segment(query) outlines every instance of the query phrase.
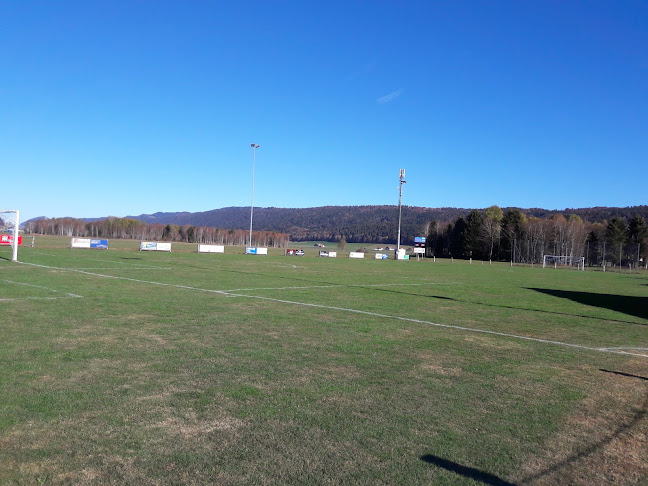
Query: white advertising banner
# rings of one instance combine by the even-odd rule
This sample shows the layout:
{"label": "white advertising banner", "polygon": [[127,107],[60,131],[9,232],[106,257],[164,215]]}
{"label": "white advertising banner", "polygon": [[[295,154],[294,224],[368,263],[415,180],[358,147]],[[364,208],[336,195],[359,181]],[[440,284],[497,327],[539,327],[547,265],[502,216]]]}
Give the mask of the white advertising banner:
{"label": "white advertising banner", "polygon": [[199,244],[198,247],[198,253],[224,253],[224,248],[226,248],[222,245],[213,245]]}
{"label": "white advertising banner", "polygon": [[259,247],[246,247],[246,254],[265,255],[269,254],[268,253],[268,249],[267,248]]}
{"label": "white advertising banner", "polygon": [[362,252],[350,252],[349,254],[349,258],[352,258],[363,259],[365,254]]}
{"label": "white advertising banner", "polygon": [[90,248],[91,246],[91,239],[87,238],[72,238],[71,241],[71,248]]}
{"label": "white advertising banner", "polygon": [[417,247],[413,248],[413,253],[416,254],[425,254],[425,248],[424,248]]}
{"label": "white advertising banner", "polygon": [[147,242],[140,242],[140,251],[166,251],[171,252],[171,243]]}

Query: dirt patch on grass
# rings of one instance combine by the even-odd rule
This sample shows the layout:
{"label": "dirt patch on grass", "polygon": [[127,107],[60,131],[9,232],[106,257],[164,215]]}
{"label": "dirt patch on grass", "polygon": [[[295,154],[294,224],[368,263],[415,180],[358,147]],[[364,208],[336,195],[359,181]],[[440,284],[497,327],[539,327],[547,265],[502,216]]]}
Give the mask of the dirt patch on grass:
{"label": "dirt patch on grass", "polygon": [[460,376],[464,371],[458,367],[454,367],[444,366],[444,363],[440,362],[438,356],[430,353],[422,353],[417,356],[420,361],[420,368],[438,375],[453,376]]}
{"label": "dirt patch on grass", "polygon": [[645,484],[648,480],[648,455],[645,450],[648,439],[648,369],[644,363],[635,362],[633,369],[643,370],[635,373],[600,370],[592,370],[590,394],[575,413],[566,419],[561,430],[544,448],[546,452],[538,457],[529,458],[518,483],[532,486],[563,484],[580,485],[603,484]]}
{"label": "dirt patch on grass", "polygon": [[144,315],[145,316],[127,316],[123,318],[127,321],[136,321],[141,323],[135,326],[123,326],[118,328],[106,327],[100,324],[83,326],[73,331],[69,335],[61,337],[55,340],[56,345],[63,350],[73,350],[84,346],[95,345],[107,346],[116,345],[143,348],[147,349],[153,346],[169,347],[170,345],[164,338],[155,332],[155,325],[147,323],[146,319],[153,317]]}
{"label": "dirt patch on grass", "polygon": [[503,337],[499,336],[490,336],[482,334],[475,334],[464,337],[464,341],[467,342],[476,344],[480,346],[486,346],[495,349],[518,350],[525,349],[529,346],[526,342],[524,343]]}
{"label": "dirt patch on grass", "polygon": [[186,417],[168,417],[150,427],[161,429],[168,435],[173,436],[179,436],[185,439],[193,438],[197,436],[206,434],[216,431],[233,431],[245,425],[243,421],[233,417],[225,417],[215,420],[202,421],[197,418],[192,414]]}
{"label": "dirt patch on grass", "polygon": [[444,367],[434,364],[422,364],[421,367],[426,370],[432,372],[436,374],[452,376],[459,376],[462,372],[462,370],[458,368],[448,368]]}

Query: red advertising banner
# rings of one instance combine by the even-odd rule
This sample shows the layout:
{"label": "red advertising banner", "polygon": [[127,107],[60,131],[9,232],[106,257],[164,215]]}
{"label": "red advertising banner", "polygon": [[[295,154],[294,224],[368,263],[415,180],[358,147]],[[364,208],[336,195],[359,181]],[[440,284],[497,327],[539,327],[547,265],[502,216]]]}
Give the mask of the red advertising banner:
{"label": "red advertising banner", "polygon": [[[13,241],[13,235],[0,235],[0,245],[11,245]],[[18,245],[22,245],[22,236],[18,236]]]}

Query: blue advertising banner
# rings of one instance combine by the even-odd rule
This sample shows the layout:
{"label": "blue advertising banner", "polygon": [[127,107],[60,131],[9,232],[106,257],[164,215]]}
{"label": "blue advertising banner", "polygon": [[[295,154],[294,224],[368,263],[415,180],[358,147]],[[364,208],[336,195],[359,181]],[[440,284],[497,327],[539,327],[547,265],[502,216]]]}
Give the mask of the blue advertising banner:
{"label": "blue advertising banner", "polygon": [[90,248],[104,249],[108,249],[108,240],[106,239],[91,239],[90,242]]}
{"label": "blue advertising banner", "polygon": [[257,248],[255,247],[246,247],[246,254],[257,254]]}
{"label": "blue advertising banner", "polygon": [[426,237],[415,237],[414,242],[417,243],[425,243],[426,241]]}

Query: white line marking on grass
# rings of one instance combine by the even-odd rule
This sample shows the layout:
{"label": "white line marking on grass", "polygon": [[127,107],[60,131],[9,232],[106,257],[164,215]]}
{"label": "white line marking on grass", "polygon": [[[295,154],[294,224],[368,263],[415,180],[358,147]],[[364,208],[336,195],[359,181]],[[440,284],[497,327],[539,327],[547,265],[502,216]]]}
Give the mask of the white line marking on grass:
{"label": "white line marking on grass", "polygon": [[633,350],[644,351],[648,351],[648,348],[644,347],[609,347],[607,348],[602,348],[600,349],[611,350]]}
{"label": "white line marking on grass", "polygon": [[167,270],[171,270],[171,267],[163,268],[165,267],[140,267],[134,268],[114,267],[69,267],[78,270],[121,270],[119,271],[126,270],[133,270],[154,269]]}
{"label": "white line marking on grass", "polygon": [[551,340],[501,332],[433,322],[417,319],[378,313],[348,308],[301,302],[253,295],[237,294],[227,291],[208,289],[151,281],[95,273],[66,268],[60,268],[31,263],[18,262],[22,264],[51,269],[76,272],[88,275],[129,281],[198,291],[218,294],[230,297],[241,297],[274,302],[306,307],[332,310],[408,322],[449,329],[486,334],[542,343],[591,351],[635,356],[648,358],[648,354],[635,353],[613,348],[601,347],[594,347]]}
{"label": "white line marking on grass", "polygon": [[47,287],[38,285],[20,282],[16,282],[2,279],[2,283],[3,282],[15,285],[23,286],[45,290],[51,292],[64,294],[67,297],[37,297],[15,298],[4,298],[0,300],[4,301],[28,299],[41,299],[48,300],[64,298],[82,298],[82,296],[71,293],[61,291]]}
{"label": "white line marking on grass", "polygon": [[277,302],[295,305],[335,310],[389,319],[418,323],[432,326],[493,335],[544,343],[593,351],[638,356],[648,358],[648,354],[641,354],[628,352],[613,348],[599,348],[544,339],[480,329],[470,328],[461,326],[437,323],[416,319],[377,313],[353,309],[292,301],[259,296],[245,295],[238,294],[239,297],[246,297]]}
{"label": "white line marking on grass", "polygon": [[82,296],[74,295],[76,296],[54,297],[34,297],[12,298],[0,298],[0,302],[25,301],[28,300],[52,300],[63,299],[78,298],[82,298]]}
{"label": "white line marking on grass", "polygon": [[210,289],[204,289],[195,287],[151,281],[111,275],[108,275],[71,268],[56,267],[39,264],[24,262],[19,262],[17,263],[43,268],[55,270],[74,272],[92,276],[96,276],[104,278],[115,279],[155,285],[186,289],[232,296],[238,297],[238,295],[227,293],[229,292]]}
{"label": "white line marking on grass", "polygon": [[[34,250],[30,251],[30,254],[36,254],[40,255],[51,256],[59,257],[62,255],[51,254],[38,251],[32,251]],[[28,249],[27,251],[29,251]]]}
{"label": "white line marking on grass", "polygon": [[223,290],[223,292],[255,291],[256,290],[293,290],[319,288],[337,288],[341,287],[350,288],[359,287],[357,288],[368,287],[378,287],[401,286],[413,286],[436,285],[443,285],[440,284],[416,283],[402,284],[395,283],[397,284],[334,284],[324,285],[302,286],[271,287],[245,288]]}
{"label": "white line marking on grass", "polygon": [[172,267],[162,267],[144,264],[117,261],[115,260],[111,260],[95,258],[84,258],[84,260],[89,260],[98,261],[103,263],[116,264],[126,265],[130,266],[147,268],[158,269],[170,270]]}

